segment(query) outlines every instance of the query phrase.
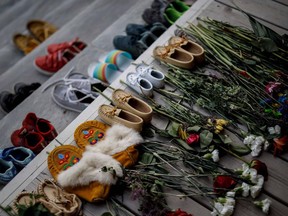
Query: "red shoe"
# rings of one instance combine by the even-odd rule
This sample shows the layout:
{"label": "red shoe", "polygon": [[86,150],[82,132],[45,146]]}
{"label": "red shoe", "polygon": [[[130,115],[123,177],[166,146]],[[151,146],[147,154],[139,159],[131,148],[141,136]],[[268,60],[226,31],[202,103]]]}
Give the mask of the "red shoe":
{"label": "red shoe", "polygon": [[44,137],[45,141],[47,141],[49,143],[51,141],[58,135],[53,125],[47,120],[40,118],[37,117],[35,113],[28,113],[22,123],[23,127],[27,129],[29,131],[33,131],[38,133],[42,136]]}
{"label": "red shoe", "polygon": [[72,59],[74,58],[75,54],[68,49],[64,49],[66,50],[60,50],[51,54],[49,54],[45,56],[37,57],[34,62],[34,65],[38,72],[43,73],[45,75],[46,75],[50,76],[57,72],[60,69],[68,62]]}
{"label": "red shoe", "polygon": [[69,42],[65,42],[57,44],[52,44],[47,47],[47,52],[51,54],[60,50],[63,50],[68,49],[75,54],[79,53],[80,52],[87,46],[85,42],[79,41],[79,38],[77,38]]}
{"label": "red shoe", "polygon": [[37,154],[40,152],[46,147],[47,143],[44,139],[44,137],[40,134],[36,132],[30,131],[29,131],[24,127],[20,129],[13,132],[11,136],[11,141],[14,146],[19,147],[17,146],[22,146],[27,148],[31,150],[36,154]]}

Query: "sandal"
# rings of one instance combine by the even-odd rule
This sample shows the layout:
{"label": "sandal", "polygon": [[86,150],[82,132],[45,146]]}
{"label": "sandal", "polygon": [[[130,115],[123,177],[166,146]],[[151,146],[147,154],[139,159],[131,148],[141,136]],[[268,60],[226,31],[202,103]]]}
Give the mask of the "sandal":
{"label": "sandal", "polygon": [[67,216],[78,216],[81,211],[82,202],[81,201],[75,194],[71,194],[66,192],[61,188],[58,186],[54,180],[50,180],[46,179],[39,185],[38,186],[37,191],[39,195],[45,198],[46,199],[42,202],[45,207],[52,213],[56,215]]}
{"label": "sandal", "polygon": [[152,109],[147,103],[140,99],[132,95],[127,93],[121,89],[117,89],[113,91],[112,97],[113,103],[118,107],[122,109],[124,109],[142,118],[145,123],[149,123],[150,122],[152,118],[152,114],[153,110]]}
{"label": "sandal", "polygon": [[18,33],[13,36],[13,41],[17,48],[22,51],[26,55],[36,48],[40,43],[32,37],[27,35],[25,35]]}
{"label": "sandal", "polygon": [[57,28],[53,25],[45,21],[39,20],[32,20],[27,23],[27,29],[29,30],[30,34],[34,36],[38,41],[42,42],[44,41],[54,33],[57,31]]}
{"label": "sandal", "polygon": [[202,64],[205,60],[205,56],[203,47],[196,43],[183,37],[174,36],[170,38],[168,42],[171,46],[175,47],[180,48],[192,54],[195,60],[198,64]]}
{"label": "sandal", "polygon": [[171,45],[169,46],[158,46],[153,50],[153,54],[155,58],[161,61],[183,68],[188,69],[192,69],[194,66],[194,58],[192,54],[182,49],[176,48],[171,46]]}

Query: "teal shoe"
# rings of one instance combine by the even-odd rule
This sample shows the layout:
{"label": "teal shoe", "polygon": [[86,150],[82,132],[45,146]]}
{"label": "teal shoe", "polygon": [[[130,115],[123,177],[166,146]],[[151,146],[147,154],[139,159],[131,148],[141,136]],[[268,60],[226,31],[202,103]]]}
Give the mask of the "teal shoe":
{"label": "teal shoe", "polygon": [[176,0],[170,3],[171,8],[172,7],[179,12],[183,14],[183,13],[189,9],[189,6],[183,2],[179,0]]}
{"label": "teal shoe", "polygon": [[0,184],[5,184],[9,182],[11,180],[17,175],[17,170],[13,163],[11,161],[7,161],[1,158],[0,159]]}
{"label": "teal shoe", "polygon": [[168,22],[172,25],[177,19],[181,17],[182,13],[181,13],[174,9],[170,7],[168,7],[165,11],[165,13],[163,14],[165,18],[167,21]]}

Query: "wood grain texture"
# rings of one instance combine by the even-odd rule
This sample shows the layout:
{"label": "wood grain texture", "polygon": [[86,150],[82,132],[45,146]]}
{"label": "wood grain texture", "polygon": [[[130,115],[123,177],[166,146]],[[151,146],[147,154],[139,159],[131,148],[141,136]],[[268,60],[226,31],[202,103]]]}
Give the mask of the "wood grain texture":
{"label": "wood grain texture", "polygon": [[[288,29],[287,16],[288,18],[288,7],[284,7],[281,5],[277,3],[270,0],[255,0],[251,1],[247,0],[232,0],[234,1],[226,0],[217,0],[217,2],[225,4],[230,6],[236,9],[238,7],[244,11],[250,14],[256,18],[258,18],[270,24],[283,29],[287,31]],[[273,12],[277,10],[277,13]]]}
{"label": "wood grain texture", "polygon": [[[14,20],[9,22],[5,22],[10,23],[4,27],[0,32],[0,38],[4,38],[0,42],[0,69],[1,67],[0,75],[6,72],[10,68],[15,65],[18,61],[25,57],[23,53],[13,44],[12,39],[13,35],[17,32],[29,34],[26,28],[26,24],[29,20],[34,19],[38,19],[45,20],[60,28],[70,21],[79,13],[83,10],[94,1],[92,0],[85,0],[81,1],[73,0],[65,0],[60,2],[56,0],[51,0],[47,1],[35,1],[25,3],[26,8],[21,8],[21,15]],[[25,73],[29,72],[23,68],[19,73]],[[61,41],[66,39],[64,36]],[[60,42],[59,40],[54,42]],[[65,13],[65,16],[62,14]]]}

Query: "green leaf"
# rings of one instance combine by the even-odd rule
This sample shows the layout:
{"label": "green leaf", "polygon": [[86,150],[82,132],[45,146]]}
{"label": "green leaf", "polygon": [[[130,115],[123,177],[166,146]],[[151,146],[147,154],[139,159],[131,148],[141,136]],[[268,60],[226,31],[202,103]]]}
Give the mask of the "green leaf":
{"label": "green leaf", "polygon": [[233,143],[233,142],[228,135],[222,134],[218,134],[219,138],[221,139],[224,144],[229,144]]}
{"label": "green leaf", "polygon": [[180,145],[187,150],[194,150],[194,148],[193,148],[187,144],[184,140],[179,139],[175,139],[179,145]]}
{"label": "green leaf", "polygon": [[249,65],[256,65],[256,61],[249,59],[244,59],[243,62]]}
{"label": "green leaf", "polygon": [[270,52],[278,51],[278,48],[276,44],[272,39],[264,37],[262,37],[258,39],[258,45],[262,52],[263,51],[268,52],[272,53]]}
{"label": "green leaf", "polygon": [[246,155],[250,153],[252,151],[245,145],[241,145],[233,143],[233,144],[230,145],[230,147],[231,151],[232,151],[237,154],[240,155]]}
{"label": "green leaf", "polygon": [[188,127],[187,130],[187,132],[197,132],[202,128],[200,126],[196,125],[192,127]]}
{"label": "green leaf", "polygon": [[168,134],[173,137],[178,137],[178,130],[180,126],[180,124],[175,122],[173,122],[169,125],[168,130]]}
{"label": "green leaf", "polygon": [[141,159],[140,161],[145,164],[150,164],[153,160],[154,156],[150,153],[145,152],[145,153],[142,154]]}
{"label": "green leaf", "polygon": [[207,148],[211,143],[213,139],[213,133],[209,132],[211,131],[205,130],[201,132],[200,135],[200,146],[203,150],[203,148]]}

